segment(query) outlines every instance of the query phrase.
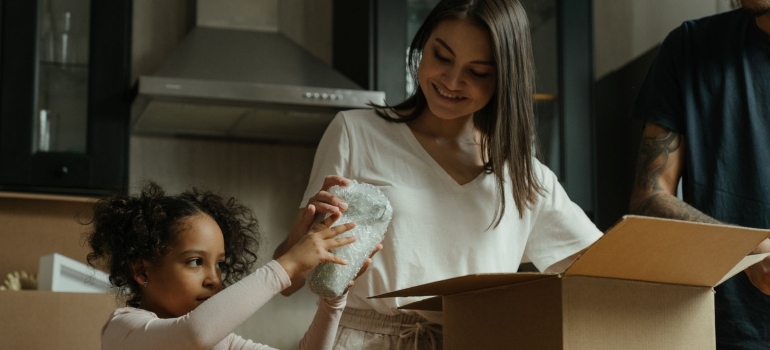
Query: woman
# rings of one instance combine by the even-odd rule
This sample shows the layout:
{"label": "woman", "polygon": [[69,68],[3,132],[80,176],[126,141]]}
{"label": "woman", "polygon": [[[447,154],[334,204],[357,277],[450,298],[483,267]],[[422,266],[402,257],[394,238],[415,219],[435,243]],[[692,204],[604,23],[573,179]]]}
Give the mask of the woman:
{"label": "woman", "polygon": [[[396,309],[418,298],[366,299],[370,296],[428,282],[474,273],[515,272],[525,255],[542,271],[563,271],[580,252],[600,237],[601,233],[577,205],[570,201],[555,175],[535,158],[535,138],[533,109],[534,71],[528,24],[525,11],[516,0],[443,0],[429,14],[410,45],[409,66],[418,85],[414,95],[396,106],[377,106],[373,109],[341,112],[329,126],[319,145],[304,202],[316,206],[317,216],[346,210],[346,204],[326,191],[330,186],[346,184],[348,178],[377,185],[390,200],[394,211],[390,226],[383,242],[384,248],[351,290],[337,336],[335,348],[419,348],[429,345],[441,347],[440,314]],[[303,237],[299,229],[293,231],[275,252],[279,254]],[[308,225],[298,220],[297,228]]]}

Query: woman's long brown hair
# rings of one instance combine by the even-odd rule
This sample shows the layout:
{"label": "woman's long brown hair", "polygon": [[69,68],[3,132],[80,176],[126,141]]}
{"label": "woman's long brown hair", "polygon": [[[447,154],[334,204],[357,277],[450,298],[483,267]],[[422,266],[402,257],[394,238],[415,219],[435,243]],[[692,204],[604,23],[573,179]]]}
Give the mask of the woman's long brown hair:
{"label": "woman's long brown hair", "polygon": [[[408,65],[412,79],[416,83],[414,93],[404,101],[394,106],[376,105],[378,115],[390,121],[405,122],[418,118],[427,106],[426,98],[419,86],[417,73],[424,46],[437,25],[445,19],[461,19],[470,21],[488,29],[492,42],[497,71],[497,85],[495,93],[490,102],[473,116],[474,124],[482,133],[481,148],[485,171],[495,174],[499,200],[497,210],[492,225],[497,226],[501,220],[506,208],[505,183],[510,180],[514,202],[521,218],[525,209],[530,207],[545,190],[538,180],[533,162],[537,146],[535,128],[534,109],[535,75],[529,25],[525,10],[517,0],[442,0],[429,14],[416,34],[409,48]],[[390,109],[399,117],[392,117],[381,109]],[[506,166],[510,177],[505,178]],[[397,111],[410,111],[403,115]]]}

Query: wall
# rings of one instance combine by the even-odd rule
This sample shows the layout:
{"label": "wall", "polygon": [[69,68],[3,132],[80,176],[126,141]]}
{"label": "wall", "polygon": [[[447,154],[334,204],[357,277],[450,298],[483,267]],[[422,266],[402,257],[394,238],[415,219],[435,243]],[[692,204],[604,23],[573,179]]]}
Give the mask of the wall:
{"label": "wall", "polygon": [[730,0],[676,0],[660,1],[638,0],[594,0],[594,72],[597,79],[619,68],[648,51],[656,45],[660,44],[669,32],[686,20],[702,17],[726,10],[730,8]]}
{"label": "wall", "polygon": [[[274,249],[286,235],[299,205],[308,179],[315,147],[272,143],[132,136],[130,148],[130,171],[129,178],[131,190],[135,192],[144,180],[155,180],[174,194],[193,185],[233,195],[254,210],[259,220],[262,237],[259,266],[270,260]],[[228,6],[222,6],[220,0],[197,0],[198,21],[210,26],[236,27],[271,31],[278,30],[297,42],[327,63],[331,62],[331,0],[228,0]],[[161,65],[176,43],[183,38],[190,23],[190,11],[195,12],[195,1],[185,0],[156,1],[152,0],[134,0],[133,77],[151,73]],[[278,295],[236,330],[236,334],[282,349],[293,348],[308,328],[316,309],[316,296],[305,288],[289,298]]]}

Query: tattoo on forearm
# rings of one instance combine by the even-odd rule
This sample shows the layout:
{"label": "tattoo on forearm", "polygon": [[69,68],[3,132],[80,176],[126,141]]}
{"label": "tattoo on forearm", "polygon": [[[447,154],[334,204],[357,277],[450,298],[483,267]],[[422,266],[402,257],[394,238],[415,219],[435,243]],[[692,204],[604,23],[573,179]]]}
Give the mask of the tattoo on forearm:
{"label": "tattoo on forearm", "polygon": [[657,180],[666,168],[669,155],[679,149],[681,142],[678,134],[666,129],[666,133],[660,137],[650,137],[644,136],[640,147],[635,184],[635,186],[644,191],[656,192],[664,190],[658,184]]}
{"label": "tattoo on forearm", "polygon": [[681,137],[677,133],[666,129],[666,133],[658,137],[643,136],[640,148],[634,190],[637,194],[646,194],[634,199],[631,205],[631,212],[637,214],[708,223],[719,223],[719,222],[680,200],[660,186],[658,181],[666,169],[672,164],[668,164],[670,154],[679,150],[682,144]]}
{"label": "tattoo on forearm", "polygon": [[650,216],[674,219],[698,222],[707,223],[719,224],[722,223],[701,212],[688,204],[669,194],[664,192],[657,192],[635,203],[634,207],[632,211],[638,214]]}

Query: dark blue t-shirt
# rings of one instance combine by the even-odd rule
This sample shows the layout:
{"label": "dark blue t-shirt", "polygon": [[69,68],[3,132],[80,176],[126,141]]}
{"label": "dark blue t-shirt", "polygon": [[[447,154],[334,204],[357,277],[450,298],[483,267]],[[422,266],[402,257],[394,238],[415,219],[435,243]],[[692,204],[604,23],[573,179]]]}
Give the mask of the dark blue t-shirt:
{"label": "dark blue t-shirt", "polygon": [[[755,228],[770,228],[770,37],[758,28],[754,17],[740,9],[684,23],[668,35],[641,88],[632,112],[633,116],[663,126],[685,136],[686,153],[682,185],[684,201],[719,221]],[[741,273],[718,286],[715,298],[718,349],[770,349],[770,296],[764,295],[751,285],[745,274]]]}

